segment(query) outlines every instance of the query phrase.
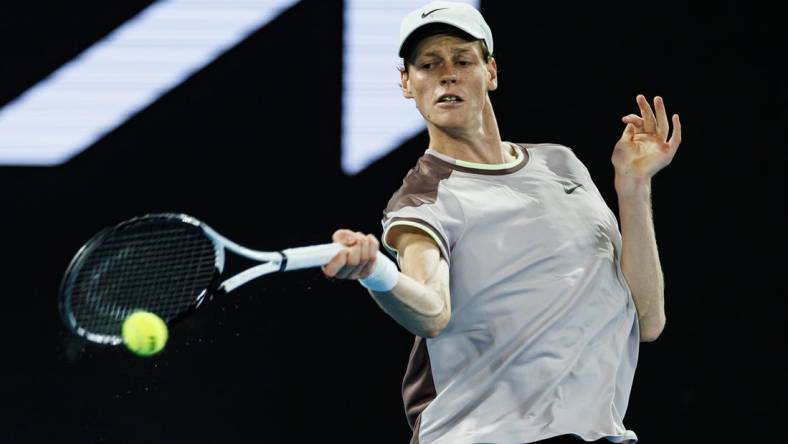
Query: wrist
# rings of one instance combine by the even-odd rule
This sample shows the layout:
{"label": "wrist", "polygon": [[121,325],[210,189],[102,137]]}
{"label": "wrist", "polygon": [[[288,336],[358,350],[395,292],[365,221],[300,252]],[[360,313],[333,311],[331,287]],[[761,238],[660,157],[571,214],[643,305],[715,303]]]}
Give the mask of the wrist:
{"label": "wrist", "polygon": [[644,178],[628,176],[622,176],[616,175],[614,181],[615,189],[619,199],[626,198],[637,198],[650,196],[651,192],[651,178]]}
{"label": "wrist", "polygon": [[358,279],[359,283],[370,290],[377,292],[387,292],[394,288],[399,280],[399,271],[396,264],[378,250],[374,268],[368,277],[362,279]]}

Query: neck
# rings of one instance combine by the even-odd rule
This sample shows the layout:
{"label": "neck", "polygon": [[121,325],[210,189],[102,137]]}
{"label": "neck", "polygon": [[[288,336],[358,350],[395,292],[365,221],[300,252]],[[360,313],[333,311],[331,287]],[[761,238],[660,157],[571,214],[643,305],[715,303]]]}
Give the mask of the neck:
{"label": "neck", "polygon": [[502,143],[497,123],[489,97],[487,97],[480,122],[471,128],[453,129],[447,129],[439,127],[428,122],[428,130],[430,138],[429,148],[433,150],[459,160],[477,163],[490,164],[497,164],[509,162],[516,157],[510,148]]}

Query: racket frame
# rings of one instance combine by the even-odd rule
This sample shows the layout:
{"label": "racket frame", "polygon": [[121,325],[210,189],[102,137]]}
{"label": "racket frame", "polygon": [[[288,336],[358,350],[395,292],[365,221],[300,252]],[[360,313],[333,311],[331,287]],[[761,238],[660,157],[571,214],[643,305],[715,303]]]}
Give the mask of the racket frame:
{"label": "racket frame", "polygon": [[[89,331],[81,327],[70,310],[71,294],[70,290],[81,269],[83,262],[93,249],[97,248],[107,236],[131,224],[135,224],[146,219],[173,219],[201,229],[208,239],[212,242],[215,254],[214,273],[209,285],[195,297],[194,304],[187,309],[167,321],[169,325],[177,322],[198,309],[207,297],[219,294],[226,294],[257,278],[270,273],[308,268],[325,264],[345,246],[338,243],[324,244],[286,249],[278,252],[257,251],[243,246],[223,236],[203,222],[189,215],[178,213],[155,213],[132,218],[101,230],[92,237],[79,249],[70,262],[61,282],[59,294],[59,312],[64,323],[72,333],[93,343],[112,345],[120,345],[123,341],[119,331],[117,335],[102,334]],[[225,248],[238,255],[262,263],[251,267],[219,283],[225,264]]]}

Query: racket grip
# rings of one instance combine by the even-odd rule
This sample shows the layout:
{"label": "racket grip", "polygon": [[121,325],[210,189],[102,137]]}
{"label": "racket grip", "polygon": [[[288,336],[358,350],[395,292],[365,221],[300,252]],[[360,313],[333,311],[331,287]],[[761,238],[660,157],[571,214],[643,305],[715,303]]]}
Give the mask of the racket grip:
{"label": "racket grip", "polygon": [[288,271],[321,266],[327,263],[341,250],[346,247],[339,243],[332,243],[330,244],[323,244],[311,246],[292,248],[286,249],[281,252],[287,257],[287,262],[283,270]]}

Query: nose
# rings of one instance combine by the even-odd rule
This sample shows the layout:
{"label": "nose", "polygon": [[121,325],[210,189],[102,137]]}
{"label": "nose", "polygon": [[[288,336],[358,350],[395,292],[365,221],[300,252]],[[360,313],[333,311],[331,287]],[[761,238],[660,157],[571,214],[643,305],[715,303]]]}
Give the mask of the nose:
{"label": "nose", "polygon": [[453,84],[457,83],[457,76],[455,67],[450,63],[445,66],[441,75],[441,85]]}
{"label": "nose", "polygon": [[456,84],[457,80],[457,78],[456,74],[453,74],[449,75],[445,75],[441,80],[441,84],[444,85],[452,84]]}

